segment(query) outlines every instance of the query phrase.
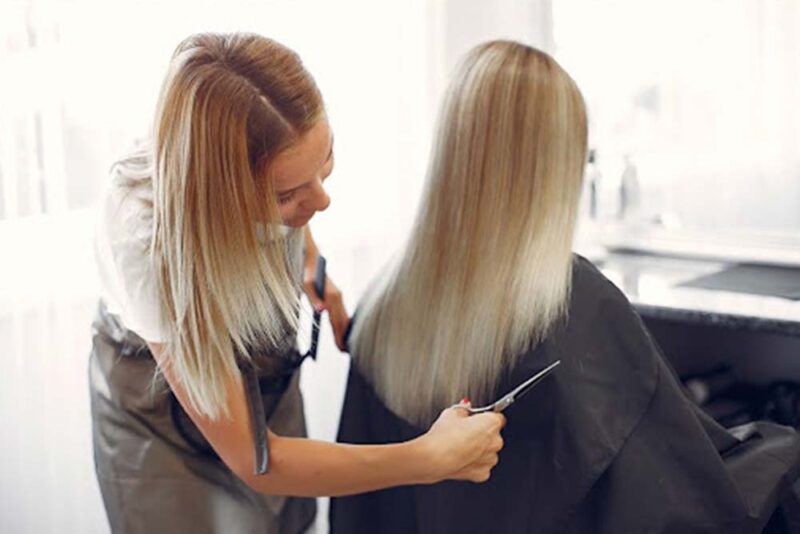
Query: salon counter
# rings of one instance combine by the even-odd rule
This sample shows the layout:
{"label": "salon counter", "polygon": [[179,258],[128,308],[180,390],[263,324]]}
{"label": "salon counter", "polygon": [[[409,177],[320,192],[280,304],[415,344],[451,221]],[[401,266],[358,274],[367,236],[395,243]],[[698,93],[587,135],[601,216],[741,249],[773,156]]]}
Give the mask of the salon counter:
{"label": "salon counter", "polygon": [[800,382],[800,269],[794,268],[743,264],[612,250],[592,260],[608,278],[624,292],[642,317],[664,352],[682,377],[724,366],[732,367],[743,381],[758,384],[786,381]]}
{"label": "salon counter", "polygon": [[[680,321],[691,324],[717,326],[732,329],[800,336],[800,268],[777,267],[739,264],[618,251],[612,251],[595,264],[624,292],[643,317],[656,319]],[[764,278],[775,280],[777,276],[783,279],[774,283],[763,283]]]}

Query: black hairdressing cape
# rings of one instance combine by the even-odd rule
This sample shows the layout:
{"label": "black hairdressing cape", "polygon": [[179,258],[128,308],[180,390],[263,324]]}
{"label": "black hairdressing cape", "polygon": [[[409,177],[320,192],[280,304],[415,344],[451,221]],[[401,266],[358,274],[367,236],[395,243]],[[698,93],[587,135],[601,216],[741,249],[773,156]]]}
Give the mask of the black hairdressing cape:
{"label": "black hairdressing cape", "polygon": [[[507,425],[504,431],[505,446],[489,481],[483,484],[450,481],[428,486],[409,486],[330,500],[331,532],[335,534],[388,533],[479,533],[574,532],[627,533],[760,532],[799,472],[800,446],[794,430],[765,422],[727,431],[705,416],[687,400],[667,363],[627,299],[588,261],[577,256],[573,264],[573,285],[568,319],[536,348],[523,356],[496,388],[502,394],[558,358],[562,363],[551,375],[506,411]],[[338,439],[350,443],[385,443],[410,439],[423,433],[387,410],[355,364],[351,368]]]}

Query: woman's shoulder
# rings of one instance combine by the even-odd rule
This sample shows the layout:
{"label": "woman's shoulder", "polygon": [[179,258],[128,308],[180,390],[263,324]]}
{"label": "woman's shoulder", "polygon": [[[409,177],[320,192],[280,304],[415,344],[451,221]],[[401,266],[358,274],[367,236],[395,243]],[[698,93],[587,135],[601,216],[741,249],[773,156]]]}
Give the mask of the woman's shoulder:
{"label": "woman's shoulder", "polygon": [[127,159],[114,165],[99,201],[95,233],[98,254],[108,253],[108,259],[117,262],[145,262],[148,256],[153,234],[153,203],[152,182],[147,178],[142,178],[130,172],[132,159]]}
{"label": "woman's shoulder", "polygon": [[590,288],[598,290],[604,289],[616,295],[621,296],[621,292],[600,270],[593,262],[580,254],[574,253],[572,265],[573,271],[573,287]]}
{"label": "woman's shoulder", "polygon": [[627,316],[635,313],[627,297],[615,284],[604,275],[596,265],[586,258],[574,253],[572,265],[572,281],[569,310],[571,315],[582,310],[598,313],[603,309],[612,311],[616,314]]}
{"label": "woman's shoulder", "polygon": [[636,387],[645,396],[653,391],[659,351],[641,318],[627,298],[593,263],[576,254],[573,263],[573,282],[568,310],[564,322],[554,331],[545,344],[546,348],[558,354],[565,368],[560,371],[561,376],[575,372],[575,383],[584,383],[578,377],[595,376],[597,383],[608,382],[611,392],[613,383],[628,388]]}
{"label": "woman's shoulder", "polygon": [[164,336],[158,320],[160,316],[156,281],[150,253],[153,231],[152,202],[152,183],[145,171],[148,164],[145,155],[134,154],[114,166],[99,203],[95,231],[95,258],[100,280],[101,295],[110,312],[118,316],[127,328],[149,341],[162,341]]}

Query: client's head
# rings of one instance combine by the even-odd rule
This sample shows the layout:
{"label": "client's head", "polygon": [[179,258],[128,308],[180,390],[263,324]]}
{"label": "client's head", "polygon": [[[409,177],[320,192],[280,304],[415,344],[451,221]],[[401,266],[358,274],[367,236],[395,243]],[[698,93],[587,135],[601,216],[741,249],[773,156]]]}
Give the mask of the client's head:
{"label": "client's head", "polygon": [[476,403],[487,401],[502,371],[529,348],[538,343],[565,314],[571,282],[571,249],[586,153],[587,131],[585,105],[576,84],[554,59],[539,50],[511,41],[494,41],[477,46],[466,56],[450,85],[441,110],[424,193],[414,227],[404,251],[368,291],[361,303],[351,342],[355,358],[389,408],[406,419],[420,423],[430,421],[440,409],[467,394]]}

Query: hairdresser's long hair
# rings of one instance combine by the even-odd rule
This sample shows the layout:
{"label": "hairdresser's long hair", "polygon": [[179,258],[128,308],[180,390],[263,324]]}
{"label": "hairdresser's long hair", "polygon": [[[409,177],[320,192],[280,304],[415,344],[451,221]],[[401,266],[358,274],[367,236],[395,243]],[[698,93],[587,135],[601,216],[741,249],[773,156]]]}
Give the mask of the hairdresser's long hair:
{"label": "hairdresser's long hair", "polygon": [[151,211],[153,231],[150,249],[153,272],[157,278],[163,323],[169,327],[166,349],[167,364],[184,387],[195,410],[212,418],[227,414],[224,384],[226,376],[238,380],[237,365],[249,357],[248,346],[279,343],[297,325],[298,285],[290,270],[285,237],[276,229],[280,219],[271,180],[266,179],[266,168],[276,155],[303,136],[324,116],[322,99],[314,81],[294,52],[271,40],[252,34],[197,34],[185,39],[175,50],[159,98],[151,142],[118,164],[115,172],[132,190],[144,188],[152,191]]}
{"label": "hairdresser's long hair", "polygon": [[449,87],[442,110],[420,209],[405,249],[372,284],[361,301],[350,343],[355,360],[392,412],[416,424],[429,424],[441,409],[468,395],[476,405],[488,401],[501,375],[522,354],[542,340],[560,319],[565,317],[571,282],[571,249],[588,140],[585,104],[575,83],[550,55],[518,43],[497,40],[477,47],[468,54]]}

